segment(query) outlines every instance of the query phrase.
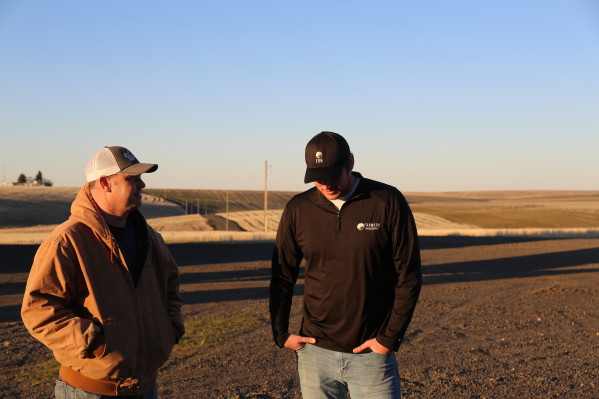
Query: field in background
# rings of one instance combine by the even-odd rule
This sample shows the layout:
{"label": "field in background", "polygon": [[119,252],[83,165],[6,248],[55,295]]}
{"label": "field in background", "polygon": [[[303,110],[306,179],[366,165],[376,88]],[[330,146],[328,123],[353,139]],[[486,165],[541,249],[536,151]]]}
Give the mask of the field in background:
{"label": "field in background", "polygon": [[474,225],[480,228],[505,229],[522,228],[599,228],[599,192],[595,191],[483,191],[479,192],[427,193],[410,193],[406,194],[413,212],[439,216],[456,223]]}
{"label": "field in background", "polygon": [[[251,241],[265,241],[274,240],[276,228],[266,233],[262,230],[236,231],[215,231],[205,218],[200,215],[183,215],[148,219],[148,223],[156,230],[160,232],[166,242],[171,243],[212,242]],[[40,244],[59,224],[24,227],[0,228],[0,245],[15,245]],[[270,211],[276,213],[280,215],[280,211]]]}
{"label": "field in background", "polygon": [[[225,212],[227,209],[227,194],[228,196],[228,210],[232,212],[264,209],[264,191],[234,190],[208,190],[174,189],[146,189],[146,193],[172,202],[178,204],[183,210],[187,209],[187,213],[214,214]],[[285,205],[292,196],[296,194],[295,192],[281,191],[268,191],[268,209],[283,209]]]}
{"label": "field in background", "polygon": [[276,231],[283,211],[281,208],[277,210],[268,210],[266,216],[266,231],[264,224],[265,216],[264,211],[245,211],[225,213],[218,213],[217,215],[230,220],[236,223],[244,230],[253,232]]}
{"label": "field in background", "polygon": [[[470,191],[466,192],[422,193],[405,193],[413,212],[440,217],[454,223],[492,229],[529,228],[599,228],[599,191]],[[147,190],[148,194],[162,197],[166,194],[167,199],[184,205],[187,200],[188,213],[197,213],[198,203],[200,213],[204,215],[206,211],[224,216],[227,191],[219,190]],[[263,191],[229,191],[229,212],[263,210]],[[268,192],[268,210],[281,210],[295,192]],[[264,224],[258,217],[253,217],[259,213],[251,213],[245,216],[240,213],[233,217],[254,227],[255,223]]]}
{"label": "field in background", "polygon": [[[571,237],[599,237],[599,191],[486,191],[480,192],[424,193],[405,193],[414,213],[419,231],[422,235],[529,235]],[[264,232],[263,191],[229,191],[229,212],[225,212],[227,191],[221,190],[146,190],[154,195],[145,195],[142,211],[152,226],[162,234],[167,242],[240,241],[273,239],[284,206],[294,192],[269,192],[267,220],[268,232]],[[51,232],[55,225],[67,219],[70,212],[70,205],[79,188],[38,187],[0,187],[0,244],[16,244],[39,243]],[[212,217],[219,217],[237,223],[245,232],[215,231],[214,224],[204,217],[206,209]],[[166,199],[155,195],[166,195]]]}
{"label": "field in background", "polygon": [[[26,186],[10,186],[6,187],[0,186],[0,228],[7,227],[22,227],[59,224],[68,219],[71,205],[80,189],[75,187],[48,187]],[[143,213],[148,218],[183,215],[184,211],[177,205],[154,196],[144,195]]]}

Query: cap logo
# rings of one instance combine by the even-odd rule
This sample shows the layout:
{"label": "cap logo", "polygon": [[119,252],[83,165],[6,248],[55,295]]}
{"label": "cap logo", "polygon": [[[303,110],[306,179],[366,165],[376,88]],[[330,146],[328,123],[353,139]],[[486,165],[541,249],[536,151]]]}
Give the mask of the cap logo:
{"label": "cap logo", "polygon": [[357,230],[362,231],[360,230],[364,230],[365,226],[364,223],[358,223],[357,228]]}
{"label": "cap logo", "polygon": [[317,165],[319,163],[323,163],[323,156],[322,152],[319,151],[315,153],[316,160]]}
{"label": "cap logo", "polygon": [[137,161],[134,155],[127,151],[123,153],[123,156],[130,161],[133,162]]}

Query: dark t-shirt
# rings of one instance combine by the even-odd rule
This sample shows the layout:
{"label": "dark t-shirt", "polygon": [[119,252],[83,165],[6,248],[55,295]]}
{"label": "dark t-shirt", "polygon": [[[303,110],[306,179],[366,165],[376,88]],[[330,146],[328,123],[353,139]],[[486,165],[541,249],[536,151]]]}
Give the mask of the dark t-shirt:
{"label": "dark t-shirt", "polygon": [[144,264],[139,263],[138,249],[135,225],[128,217],[125,227],[119,227],[109,226],[125,259],[129,271],[136,286]]}

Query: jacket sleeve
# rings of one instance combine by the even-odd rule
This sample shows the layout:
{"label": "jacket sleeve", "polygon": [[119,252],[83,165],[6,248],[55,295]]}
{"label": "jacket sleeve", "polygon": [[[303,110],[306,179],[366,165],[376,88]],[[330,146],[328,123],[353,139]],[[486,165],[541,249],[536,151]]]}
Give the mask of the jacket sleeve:
{"label": "jacket sleeve", "polygon": [[391,219],[393,257],[397,276],[394,303],[389,320],[385,329],[377,338],[379,343],[390,349],[397,351],[409,325],[417,303],[422,283],[421,260],[417,230],[413,215],[406,200],[401,193],[396,192],[397,197]]}
{"label": "jacket sleeve", "polygon": [[83,277],[73,249],[65,247],[55,240],[48,239],[41,245],[36,254],[28,279],[22,305],[21,314],[24,323],[31,335],[56,353],[82,358],[92,357],[90,345],[101,331],[101,326],[88,319],[76,314],[74,310],[76,301],[86,290]]}
{"label": "jacket sleeve", "polygon": [[167,305],[169,317],[174,327],[177,331],[177,342],[185,334],[184,320],[181,311],[183,301],[180,292],[180,277],[178,267],[163,239],[159,233],[154,232],[158,238],[158,243],[164,256],[162,257],[167,264]]}
{"label": "jacket sleeve", "polygon": [[294,229],[291,219],[289,206],[288,204],[282,215],[278,230],[272,258],[272,263],[269,306],[271,319],[273,338],[275,342],[279,347],[283,347],[289,335],[289,320],[294,288],[298,277],[300,264],[303,256],[299,247],[296,241]]}

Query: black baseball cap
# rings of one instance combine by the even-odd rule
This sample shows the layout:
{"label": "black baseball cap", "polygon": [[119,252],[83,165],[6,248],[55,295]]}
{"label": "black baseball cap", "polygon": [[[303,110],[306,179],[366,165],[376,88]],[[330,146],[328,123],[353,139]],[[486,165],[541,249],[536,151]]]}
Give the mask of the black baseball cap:
{"label": "black baseball cap", "polygon": [[309,183],[314,181],[318,181],[336,179],[340,174],[351,154],[349,146],[347,142],[342,136],[337,133],[327,131],[323,131],[312,138],[308,143],[305,150],[305,159],[307,167],[304,182]]}

